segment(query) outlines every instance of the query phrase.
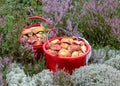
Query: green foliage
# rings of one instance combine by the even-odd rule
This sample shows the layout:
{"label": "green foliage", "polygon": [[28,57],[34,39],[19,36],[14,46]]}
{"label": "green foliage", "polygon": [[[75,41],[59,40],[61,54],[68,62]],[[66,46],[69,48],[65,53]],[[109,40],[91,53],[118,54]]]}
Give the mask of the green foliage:
{"label": "green foliage", "polygon": [[[30,76],[34,76],[33,75],[38,73],[44,70],[45,68],[46,70],[45,59],[46,58],[42,57],[40,59],[36,61],[35,59],[33,62],[34,63],[26,63],[28,64],[22,63],[23,67],[23,69],[25,73],[26,74]],[[32,60],[33,60],[33,59],[32,58]]]}
{"label": "green foliage", "polygon": [[116,13],[120,18],[120,9],[119,7],[116,11]]}
{"label": "green foliage", "polygon": [[6,16],[7,22],[4,26],[2,26],[1,30],[0,28],[0,33],[3,34],[3,40],[2,38],[3,42],[1,46],[0,47],[1,52],[0,50],[1,56],[9,56],[13,55],[13,53],[17,50],[15,49],[19,47],[15,47],[18,46],[18,34],[17,36],[18,32],[17,33],[13,27],[15,20],[14,22],[14,17],[9,15]]}
{"label": "green foliage", "polygon": [[[95,1],[89,0],[87,3],[86,2],[82,8],[82,13],[79,15],[81,15],[80,20],[79,29],[82,30],[83,35],[91,44],[92,45],[96,46],[99,45],[104,46],[108,45],[113,46],[116,48],[120,48],[118,46],[119,42],[111,31],[113,29],[112,24],[109,23],[111,18],[112,19],[115,16],[119,15],[119,3],[115,0],[109,1],[111,0],[103,1],[105,0]],[[112,8],[109,7],[112,6]],[[106,5],[107,4],[109,5]],[[119,31],[119,28],[118,29]]]}

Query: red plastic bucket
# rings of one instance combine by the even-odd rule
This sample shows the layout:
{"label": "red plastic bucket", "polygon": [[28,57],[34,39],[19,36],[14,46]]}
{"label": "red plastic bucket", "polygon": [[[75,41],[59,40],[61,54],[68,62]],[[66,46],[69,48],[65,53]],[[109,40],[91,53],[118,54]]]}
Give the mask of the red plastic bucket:
{"label": "red plastic bucket", "polygon": [[76,68],[78,68],[87,64],[87,59],[90,59],[86,56],[88,56],[89,53],[90,55],[91,47],[87,41],[86,43],[83,39],[83,43],[84,41],[86,48],[87,46],[87,51],[82,55],[78,57],[61,57],[53,55],[47,51],[46,46],[46,44],[47,46],[49,42],[53,40],[58,39],[60,40],[61,39],[65,37],[58,37],[53,39],[47,41],[47,42],[44,43],[43,48],[43,49],[45,53],[46,60],[47,68],[53,71],[54,73],[56,71],[56,67],[59,69],[63,69],[71,74],[72,74],[73,70]]}
{"label": "red plastic bucket", "polygon": [[[44,52],[43,51],[43,44],[39,45],[30,44],[33,46],[33,47],[37,56],[37,60],[38,59],[42,56]],[[51,27],[51,25],[49,21],[42,17],[38,16],[33,16],[26,19],[26,21],[27,21],[35,19],[41,20],[45,22],[49,25],[49,29],[52,30]],[[21,32],[26,29],[30,29],[34,27],[38,27],[42,25],[43,24],[37,23],[39,24],[32,24],[23,28],[23,30]],[[20,35],[19,42],[22,44],[21,38],[22,36],[20,32]],[[54,33],[55,33],[55,32],[54,31]],[[46,38],[45,37],[45,39],[46,39]]]}

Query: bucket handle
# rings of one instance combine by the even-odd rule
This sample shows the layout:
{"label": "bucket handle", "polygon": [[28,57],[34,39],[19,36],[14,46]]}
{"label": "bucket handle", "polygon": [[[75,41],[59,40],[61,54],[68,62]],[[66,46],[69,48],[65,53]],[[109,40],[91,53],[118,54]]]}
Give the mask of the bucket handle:
{"label": "bucket handle", "polygon": [[48,20],[43,17],[37,16],[30,16],[32,17],[28,17],[26,20],[26,21],[30,20],[37,19],[41,20],[47,23],[49,23],[47,24],[51,26],[51,24]]}

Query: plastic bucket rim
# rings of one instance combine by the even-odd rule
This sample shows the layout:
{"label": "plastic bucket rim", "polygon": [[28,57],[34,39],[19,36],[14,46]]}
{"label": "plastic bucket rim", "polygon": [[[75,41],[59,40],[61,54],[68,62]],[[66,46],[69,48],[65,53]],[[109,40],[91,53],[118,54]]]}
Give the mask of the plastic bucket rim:
{"label": "plastic bucket rim", "polygon": [[85,57],[87,54],[88,56],[88,54],[90,51],[90,45],[83,40],[86,46],[87,46],[87,50],[83,55],[74,57],[68,57],[56,56],[48,52],[45,47],[48,43],[49,42],[55,39],[68,38],[72,38],[70,37],[57,37],[46,41],[43,45],[43,49],[45,53],[45,54],[50,55],[50,56],[59,58],[64,59],[75,59],[76,57],[76,59],[81,57]]}

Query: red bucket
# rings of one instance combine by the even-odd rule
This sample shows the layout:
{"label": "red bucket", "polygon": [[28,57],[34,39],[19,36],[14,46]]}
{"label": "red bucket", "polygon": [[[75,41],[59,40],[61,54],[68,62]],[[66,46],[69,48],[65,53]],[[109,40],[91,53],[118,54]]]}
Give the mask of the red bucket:
{"label": "red bucket", "polygon": [[88,42],[87,42],[82,39],[80,39],[84,41],[82,42],[84,42],[87,49],[87,50],[83,55],[76,57],[64,57],[56,56],[52,54],[47,51],[46,47],[50,41],[51,43],[51,41],[56,39],[61,40],[62,38],[66,38],[64,37],[59,37],[57,38],[56,38],[49,40],[48,41],[44,43],[43,47],[44,53],[45,51],[46,60],[47,68],[53,71],[54,72],[57,70],[56,67],[59,69],[63,69],[71,74],[72,74],[73,70],[76,68],[78,68],[87,64],[87,62],[90,56],[89,54],[91,53],[90,50],[91,52],[91,47]]}
{"label": "red bucket", "polygon": [[[43,43],[41,44],[39,44],[39,41],[37,45],[35,44],[28,43],[31,44],[36,52],[37,56],[37,60],[38,59],[43,55],[44,52],[43,51],[42,45],[43,47]],[[42,24],[38,23],[36,24],[32,24],[23,28],[23,30],[21,31],[19,40],[22,45],[22,39],[21,41],[22,35],[22,31],[28,30],[32,28],[38,27],[42,27]],[[45,22],[49,25],[49,28],[48,29],[52,30],[51,27],[51,25],[49,21],[42,17],[38,16],[31,16],[33,17],[29,17],[29,18],[25,20],[27,21],[36,19],[41,20]],[[55,31],[54,32],[55,34]],[[46,39],[46,38],[45,37],[45,39]]]}

